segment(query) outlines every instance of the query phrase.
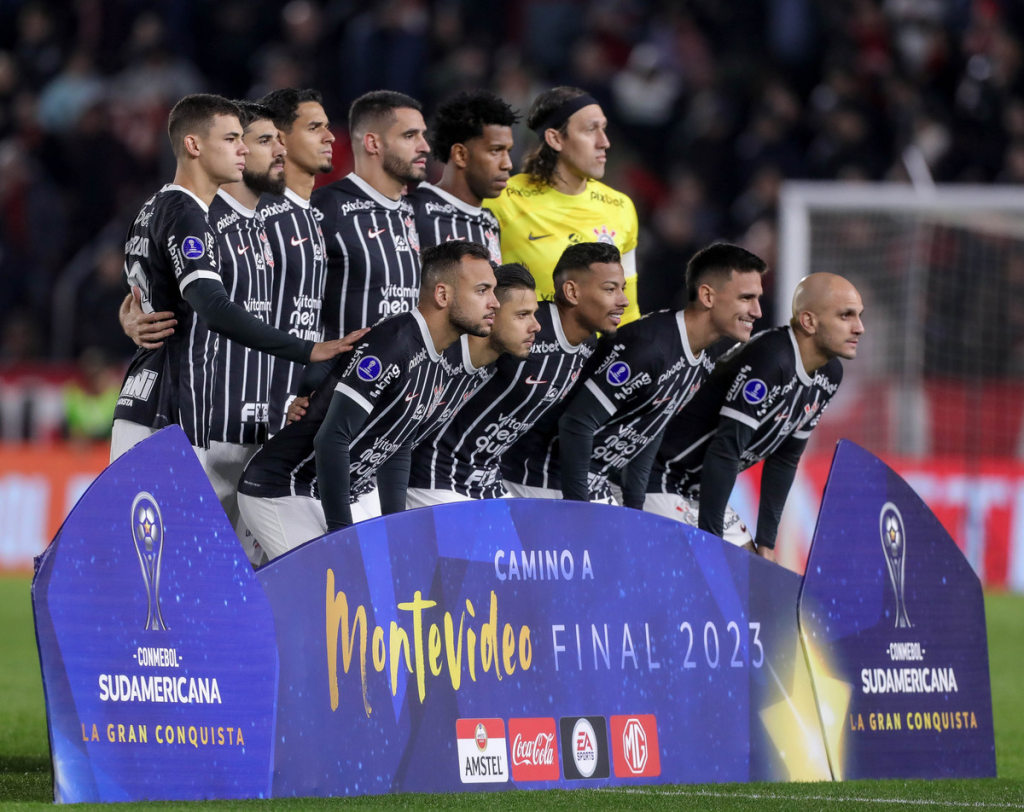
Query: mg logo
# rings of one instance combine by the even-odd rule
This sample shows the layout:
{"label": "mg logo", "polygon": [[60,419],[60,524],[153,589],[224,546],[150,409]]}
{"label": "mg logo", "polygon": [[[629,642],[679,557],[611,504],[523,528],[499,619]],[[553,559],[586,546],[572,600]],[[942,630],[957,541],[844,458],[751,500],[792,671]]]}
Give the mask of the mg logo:
{"label": "mg logo", "polygon": [[656,716],[648,714],[614,716],[610,717],[613,752],[614,775],[621,778],[656,777],[661,775]]}
{"label": "mg logo", "polygon": [[642,774],[647,763],[648,755],[647,737],[643,726],[637,718],[629,718],[625,725],[622,736],[624,760],[630,771],[635,774]]}

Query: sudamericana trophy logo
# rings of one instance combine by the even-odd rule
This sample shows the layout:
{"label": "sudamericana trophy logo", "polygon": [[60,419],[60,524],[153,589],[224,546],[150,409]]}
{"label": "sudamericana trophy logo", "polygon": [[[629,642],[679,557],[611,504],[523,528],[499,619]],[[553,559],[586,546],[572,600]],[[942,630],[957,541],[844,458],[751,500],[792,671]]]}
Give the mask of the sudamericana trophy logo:
{"label": "sudamericana trophy logo", "polygon": [[912,624],[909,619],[906,608],[905,589],[906,531],[900,511],[893,502],[885,502],[880,513],[880,531],[881,541],[896,602],[895,628],[911,628]]}
{"label": "sudamericana trophy logo", "polygon": [[160,608],[159,597],[160,573],[164,540],[164,528],[159,506],[155,498],[147,492],[139,492],[134,499],[132,507],[132,533],[141,568],[147,596],[147,615],[144,630],[167,630]]}

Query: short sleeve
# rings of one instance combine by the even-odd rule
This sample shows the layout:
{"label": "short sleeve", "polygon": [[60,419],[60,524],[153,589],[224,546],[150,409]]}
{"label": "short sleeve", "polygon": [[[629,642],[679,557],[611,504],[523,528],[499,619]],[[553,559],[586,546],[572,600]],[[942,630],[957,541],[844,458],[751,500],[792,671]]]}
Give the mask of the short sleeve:
{"label": "short sleeve", "polygon": [[721,416],[730,418],[756,430],[782,395],[783,386],[789,379],[781,363],[781,359],[776,342],[769,339],[753,342],[744,349],[736,362],[731,378],[723,382],[726,388],[726,393],[720,412]]}
{"label": "short sleeve", "polygon": [[383,396],[396,390],[406,377],[409,358],[405,342],[393,333],[379,330],[369,333],[354,349],[346,367],[335,387],[335,391],[344,395],[369,413]]}
{"label": "short sleeve", "polygon": [[199,279],[210,279],[221,282],[214,239],[207,217],[196,205],[185,205],[171,210],[163,247],[168,254],[168,265],[172,269],[181,294],[193,282]]}
{"label": "short sleeve", "polygon": [[648,394],[661,371],[660,352],[654,341],[643,340],[647,337],[636,331],[624,341],[622,336],[602,338],[599,350],[600,357],[591,367],[592,371],[583,384],[607,410],[609,416],[615,415],[627,404],[641,399]]}

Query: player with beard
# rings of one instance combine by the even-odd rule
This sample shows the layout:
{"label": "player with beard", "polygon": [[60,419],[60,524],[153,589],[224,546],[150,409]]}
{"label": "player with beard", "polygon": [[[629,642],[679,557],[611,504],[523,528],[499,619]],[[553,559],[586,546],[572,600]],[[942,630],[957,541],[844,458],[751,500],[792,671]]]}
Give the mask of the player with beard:
{"label": "player with beard", "polygon": [[537,277],[539,298],[548,299],[552,294],[550,270],[568,245],[595,241],[613,244],[620,249],[630,303],[622,320],[623,325],[639,317],[636,293],[636,251],[639,229],[635,206],[628,196],[602,183],[610,142],[606,132],[607,120],[599,103],[580,88],[561,86],[538,95],[527,114],[527,126],[537,134],[541,144],[525,157],[522,173],[513,176],[500,196],[484,204],[495,214],[501,225],[501,247],[504,260],[526,264]]}
{"label": "player with beard", "polygon": [[408,509],[458,501],[469,501],[472,497],[446,487],[438,487],[433,475],[437,470],[442,434],[461,409],[497,373],[496,360],[504,355],[523,361],[528,358],[541,327],[536,317],[538,307],[533,276],[524,266],[510,262],[495,269],[496,284],[495,293],[501,306],[490,334],[487,338],[465,335],[461,338],[461,356],[465,374],[453,380],[454,389],[445,395],[446,409],[435,416],[418,434],[414,444],[407,501]]}
{"label": "player with beard", "polygon": [[810,435],[841,383],[844,368],[839,359],[853,360],[863,330],[861,297],[853,285],[842,277],[821,272],[802,279],[794,294],[791,324],[762,332],[720,361],[707,384],[669,424],[648,483],[645,510],[685,522],[753,551],[755,540],[727,501],[739,472],[763,460],[756,538],[756,553],[773,561],[778,524],[801,457]]}
{"label": "player with beard", "polygon": [[417,307],[411,312],[396,315],[375,326],[358,344],[354,354],[332,368],[302,420],[290,424],[269,441],[249,462],[240,484],[239,504],[244,518],[271,558],[326,532],[377,515],[405,510],[410,448],[417,430],[441,403],[448,379],[459,371],[444,362],[444,353],[464,332],[487,337],[499,305],[493,291],[496,282],[484,246],[460,241],[442,244],[424,252],[423,283]]}
{"label": "player with beard", "polygon": [[[275,262],[272,295],[272,324],[294,335],[323,341],[322,306],[326,280],[326,255],[323,236],[310,200],[317,176],[331,172],[334,136],[318,90],[285,88],[268,93],[260,102],[271,111],[287,152],[285,158],[285,188],[280,196],[264,195],[260,204]],[[288,406],[298,393],[303,367],[297,364],[275,361],[271,366],[269,430],[272,434],[284,427]]]}
{"label": "player with beard", "polygon": [[218,354],[206,345],[209,330],[243,345],[303,363],[329,359],[352,346],[343,341],[314,344],[274,329],[230,300],[220,275],[220,264],[208,212],[221,184],[241,182],[248,148],[244,142],[239,106],[218,96],[196,93],[179,101],[169,115],[168,131],[178,165],[173,183],[166,186],[145,203],[128,234],[125,267],[128,283],[139,287],[143,312],[171,312],[176,323],[172,333],[157,349],[140,349],[132,360],[115,411],[111,450],[111,461],[156,430],[172,423],[180,424],[205,465],[212,421],[214,373]]}
{"label": "player with beard", "polygon": [[[595,347],[594,333],[615,331],[628,301],[623,292],[625,282],[619,252],[614,246],[598,243],[570,246],[560,258],[554,272],[555,302],[541,302],[535,316],[541,327],[526,359],[505,355],[497,359],[495,375],[471,397],[450,423],[431,441],[433,451],[415,454],[412,485],[419,490],[417,504],[434,504],[459,498],[437,492],[446,491],[473,499],[503,497],[509,495],[549,495],[517,487],[528,457],[543,484],[544,441],[537,442],[536,433],[553,414],[555,428],[562,406]],[[506,456],[519,449],[511,483],[503,479]]]}
{"label": "player with beard", "polygon": [[583,501],[608,500],[612,495],[611,476],[617,476],[627,464],[635,476],[625,477],[623,499],[625,506],[642,510],[647,479],[665,424],[694,396],[715,365],[708,351],[720,338],[743,343],[749,341],[754,322],[760,316],[761,276],[768,270],[765,261],[738,246],[720,243],[703,248],[692,257],[685,272],[690,303],[681,311],[664,310],[644,317],[601,339],[598,349],[583,375],[583,381],[559,422],[560,474],[564,499]]}
{"label": "player with beard", "polygon": [[488,247],[492,262],[501,264],[500,229],[496,216],[483,207],[483,200],[497,198],[507,185],[513,166],[509,155],[513,145],[512,127],[520,118],[506,102],[488,91],[463,92],[441,105],[434,119],[431,139],[434,157],[445,166],[439,184],[422,183],[407,197],[414,207],[416,227],[423,248],[453,239],[476,241]]}
{"label": "player with beard", "polygon": [[326,237],[328,265],[323,320],[326,336],[336,337],[354,329],[370,326],[387,316],[410,311],[416,306],[420,283],[419,242],[412,205],[402,195],[407,184],[424,181],[429,148],[425,136],[426,127],[419,102],[403,94],[390,91],[373,91],[355,100],[350,107],[349,122],[355,169],[348,176],[313,193],[313,204],[323,216],[322,225]]}

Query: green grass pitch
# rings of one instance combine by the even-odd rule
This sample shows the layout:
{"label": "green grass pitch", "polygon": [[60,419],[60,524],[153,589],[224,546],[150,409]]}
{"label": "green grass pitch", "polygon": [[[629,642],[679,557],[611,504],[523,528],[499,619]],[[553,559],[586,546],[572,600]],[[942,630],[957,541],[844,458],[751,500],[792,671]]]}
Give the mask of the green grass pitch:
{"label": "green grass pitch", "polygon": [[[342,809],[389,809],[464,810],[468,812],[600,809],[687,810],[747,810],[765,812],[796,810],[915,810],[1024,810],[1024,595],[989,594],[986,601],[998,773],[997,779],[930,781],[862,781],[841,783],[745,784],[717,784],[651,787],[631,790],[525,791],[491,794],[403,795],[349,799],[288,799],[267,801],[184,803],[140,803],[116,806],[127,810],[258,809],[267,808],[297,810]],[[36,650],[27,577],[0,577],[0,810],[43,810],[52,804],[52,784],[38,656]],[[100,805],[83,805],[75,809],[108,808]]]}

